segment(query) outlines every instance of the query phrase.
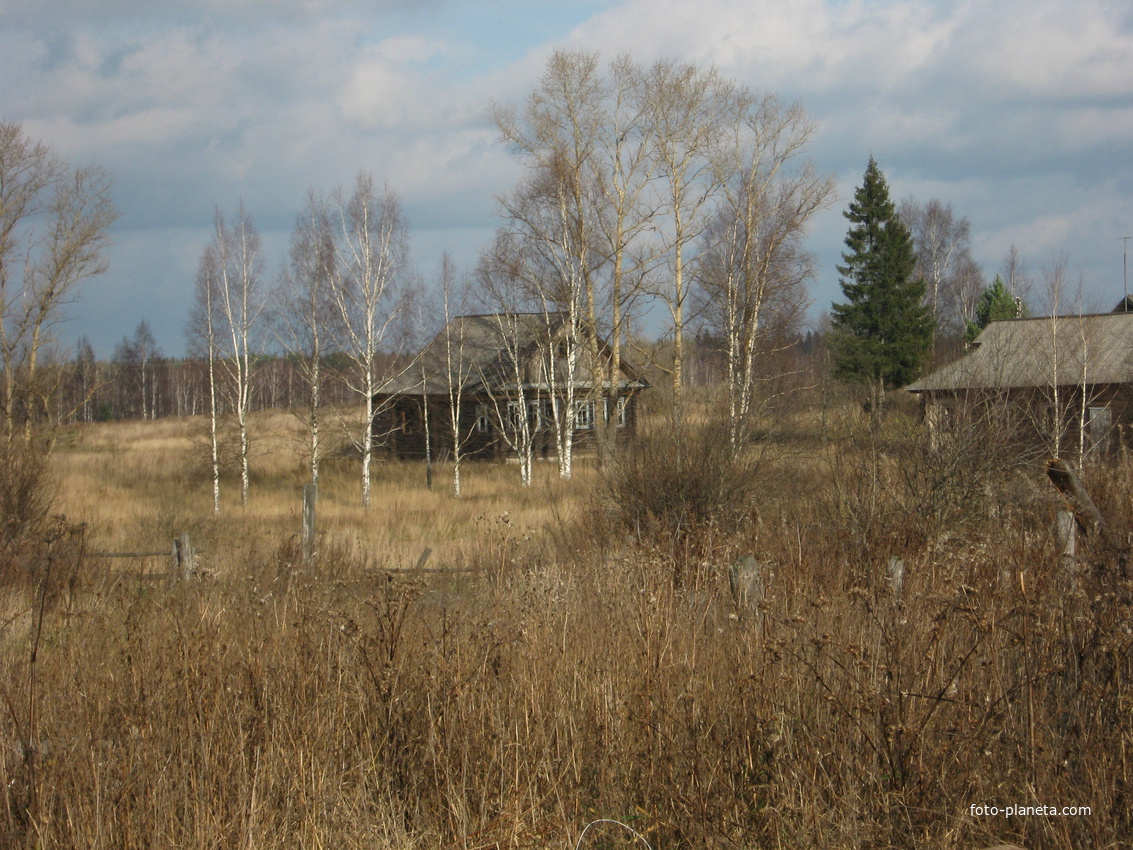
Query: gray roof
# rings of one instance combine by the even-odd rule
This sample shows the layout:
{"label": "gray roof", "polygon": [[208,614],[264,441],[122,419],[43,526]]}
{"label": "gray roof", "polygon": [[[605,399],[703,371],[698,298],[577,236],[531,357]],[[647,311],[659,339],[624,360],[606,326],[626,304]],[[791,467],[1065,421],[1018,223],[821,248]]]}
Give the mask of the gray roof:
{"label": "gray roof", "polygon": [[[465,392],[502,391],[515,386],[516,357],[523,365],[561,331],[566,315],[558,313],[505,313],[454,317],[420,353],[406,370],[383,385],[378,392],[385,394],[427,395],[448,394],[450,384],[460,383]],[[623,380],[619,383],[622,388],[639,388],[647,385],[624,360],[622,366]],[[592,385],[589,377],[575,375],[575,387],[588,387]],[[565,380],[565,367],[560,357],[555,370],[560,380]]]}
{"label": "gray roof", "polygon": [[973,350],[960,359],[937,370],[905,388],[912,392],[952,391],[970,389],[1012,389],[1037,387],[1133,383],[1133,313],[1116,313],[992,321],[975,341]]}

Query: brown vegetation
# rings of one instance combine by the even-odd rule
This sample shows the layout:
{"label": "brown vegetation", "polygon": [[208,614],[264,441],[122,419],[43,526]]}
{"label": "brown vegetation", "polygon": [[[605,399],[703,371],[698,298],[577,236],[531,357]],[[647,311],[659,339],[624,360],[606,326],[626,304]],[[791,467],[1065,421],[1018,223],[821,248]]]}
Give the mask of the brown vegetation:
{"label": "brown vegetation", "polygon": [[[53,460],[59,511],[86,524],[85,545],[10,574],[0,596],[0,693],[4,701],[0,844],[31,847],[570,847],[588,821],[612,817],[632,826],[654,847],[974,847],[1009,841],[1031,848],[1120,847],[1132,831],[1126,747],[1132,733],[1130,593],[1116,553],[1083,549],[1075,569],[1060,562],[1049,529],[1058,503],[1038,468],[991,463],[986,453],[957,466],[982,484],[954,498],[944,464],[893,417],[884,434],[844,416],[827,434],[784,440],[761,460],[744,523],[718,524],[710,513],[680,513],[676,533],[656,514],[631,526],[591,494],[596,471],[519,489],[513,468],[479,464],[466,471],[464,498],[424,490],[424,469],[395,463],[379,467],[372,511],[357,509],[356,476],[329,461],[323,472],[318,558],[307,568],[298,556],[300,461],[282,415],[262,419],[249,505],[212,517],[208,479],[191,461],[184,422],[87,426],[63,436]],[[189,530],[202,556],[202,575],[177,584],[125,578],[89,551],[149,548]],[[1133,463],[1125,456],[1084,474],[1095,500],[1120,540],[1133,528]],[[729,591],[728,566],[749,552],[763,565],[766,599],[757,609],[738,605]],[[1089,817],[972,817],[971,805],[1091,806]],[[667,488],[666,453],[654,451],[633,474]],[[476,573],[408,571],[424,545],[437,550],[430,566],[478,568]],[[899,598],[884,577],[890,556],[906,563]],[[611,846],[629,833],[594,829],[585,846]],[[709,465],[688,464],[686,475],[712,475]]]}

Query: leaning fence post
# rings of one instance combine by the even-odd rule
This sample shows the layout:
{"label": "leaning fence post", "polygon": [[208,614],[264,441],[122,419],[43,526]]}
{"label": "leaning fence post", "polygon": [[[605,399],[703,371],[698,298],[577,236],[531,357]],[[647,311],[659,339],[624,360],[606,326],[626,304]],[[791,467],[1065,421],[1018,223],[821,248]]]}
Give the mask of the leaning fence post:
{"label": "leaning fence post", "polygon": [[317,485],[313,483],[303,485],[303,518],[302,541],[302,555],[304,563],[309,563],[314,556],[315,552]]}

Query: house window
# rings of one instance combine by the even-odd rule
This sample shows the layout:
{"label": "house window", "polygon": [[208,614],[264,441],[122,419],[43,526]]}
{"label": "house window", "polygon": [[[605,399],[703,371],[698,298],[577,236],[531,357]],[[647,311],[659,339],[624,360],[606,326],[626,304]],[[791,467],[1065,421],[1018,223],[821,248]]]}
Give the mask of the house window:
{"label": "house window", "polygon": [[527,402],[528,420],[530,427],[533,432],[544,430],[546,421],[543,414],[544,408],[544,402],[537,400]]}
{"label": "house window", "polygon": [[507,407],[507,426],[509,431],[516,432],[523,430],[524,420],[524,408],[519,401],[509,401]]}
{"label": "house window", "polygon": [[594,424],[594,402],[587,400],[575,402],[575,428],[579,430],[589,430],[593,428]]}
{"label": "house window", "polygon": [[552,429],[555,427],[556,420],[555,403],[553,399],[545,399],[540,402],[540,410],[542,418],[543,428]]}
{"label": "house window", "polygon": [[490,422],[489,413],[487,405],[481,404],[476,404],[475,409],[475,423],[474,428],[477,433],[490,433]]}
{"label": "house window", "polygon": [[1088,410],[1088,434],[1091,449],[1101,454],[1108,454],[1110,447],[1110,438],[1112,426],[1112,413],[1108,407],[1096,407],[1090,406]]}
{"label": "house window", "polygon": [[627,421],[627,407],[628,397],[622,396],[617,399],[616,406],[616,420],[618,428],[625,428]]}

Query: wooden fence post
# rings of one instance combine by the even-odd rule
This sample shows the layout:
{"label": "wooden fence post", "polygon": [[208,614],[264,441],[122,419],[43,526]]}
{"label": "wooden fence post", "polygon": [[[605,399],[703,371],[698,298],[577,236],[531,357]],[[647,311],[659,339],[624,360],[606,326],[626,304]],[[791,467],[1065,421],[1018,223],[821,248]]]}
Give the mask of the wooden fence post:
{"label": "wooden fence post", "polygon": [[185,532],[173,539],[172,556],[172,568],[174,573],[178,578],[185,579],[189,578],[194,572],[194,557],[189,535]]}
{"label": "wooden fence post", "polygon": [[302,555],[304,563],[308,563],[313,559],[315,552],[316,517],[317,485],[310,483],[303,486],[303,518],[302,541]]}
{"label": "wooden fence post", "polygon": [[896,556],[892,556],[888,559],[887,568],[887,578],[895,598],[900,599],[902,595],[905,569],[905,562],[900,558]]}
{"label": "wooden fence post", "polygon": [[1059,553],[1062,559],[1068,559],[1072,561],[1076,555],[1076,539],[1077,525],[1074,514],[1069,509],[1057,512],[1055,527],[1055,535]]}
{"label": "wooden fence post", "polygon": [[1064,510],[1057,513],[1054,531],[1056,545],[1059,557],[1059,564],[1069,577],[1071,586],[1075,591],[1079,589],[1077,574],[1076,545],[1077,540],[1078,524],[1073,512],[1069,510]]}
{"label": "wooden fence post", "polygon": [[765,594],[762,564],[752,555],[748,554],[739,558],[729,569],[729,584],[737,608],[743,611],[754,611],[761,617],[760,605],[763,601]]}

